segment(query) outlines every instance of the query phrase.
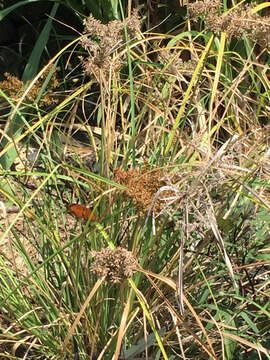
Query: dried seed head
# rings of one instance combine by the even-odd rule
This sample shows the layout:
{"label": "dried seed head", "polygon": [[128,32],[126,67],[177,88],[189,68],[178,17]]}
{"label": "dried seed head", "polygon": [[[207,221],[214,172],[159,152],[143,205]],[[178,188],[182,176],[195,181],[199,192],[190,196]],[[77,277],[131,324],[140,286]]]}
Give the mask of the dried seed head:
{"label": "dried seed head", "polygon": [[[148,211],[152,203],[152,201],[155,195],[161,187],[166,185],[166,182],[164,180],[164,175],[160,168],[150,170],[149,164],[146,162],[142,168],[138,169],[131,169],[127,171],[120,169],[115,169],[114,173],[116,182],[117,182],[127,187],[124,191],[125,197],[132,199],[136,207],[138,212],[145,215]],[[153,206],[154,212],[159,213],[164,207],[164,203],[159,197]],[[169,196],[172,193],[168,192],[165,196]]]}
{"label": "dried seed head", "polygon": [[[17,101],[23,94],[25,90],[24,83],[19,79],[11,74],[6,72],[4,75],[7,79],[0,82],[0,88],[4,90],[7,96],[9,96],[13,101]],[[48,75],[53,65],[53,64],[46,69],[46,70],[39,78],[32,87],[25,98],[25,103],[32,103],[37,97],[40,93],[42,89],[42,84],[44,80]],[[40,102],[44,104],[50,104],[59,102],[53,95],[53,91],[52,91],[51,95],[49,92],[42,95]],[[57,67],[48,84],[48,87],[51,91],[58,87],[59,85],[56,75],[56,72],[59,71],[59,67]]]}
{"label": "dried seed head", "polygon": [[[85,73],[92,74],[99,80],[99,72],[101,71],[104,77],[108,77],[110,71],[117,72],[120,70],[123,64],[123,60],[115,55],[125,42],[125,32],[124,23],[119,20],[110,21],[107,25],[103,24],[92,16],[89,16],[84,22],[85,29],[84,31],[85,35],[81,40],[81,45],[88,53],[88,57],[84,60],[80,58],[84,68]],[[130,17],[126,19],[126,27],[129,37],[132,38],[140,31],[140,21],[137,13],[133,13]]]}
{"label": "dried seed head", "polygon": [[138,261],[133,254],[129,251],[123,248],[119,247],[115,249],[108,248],[103,249],[100,251],[91,251],[91,256],[95,258],[95,262],[91,266],[91,271],[95,273],[99,279],[105,276],[106,281],[113,283],[118,283],[123,282],[126,278],[131,278],[136,271],[137,271]]}
{"label": "dried seed head", "polygon": [[196,18],[202,15],[205,17],[205,24],[214,33],[226,32],[229,39],[233,36],[240,39],[245,34],[250,39],[259,43],[259,44],[268,48],[270,47],[270,16],[262,16],[252,12],[253,5],[244,5],[242,4],[232,9],[228,12],[222,14],[221,4],[217,1],[206,0],[188,4],[188,13]]}

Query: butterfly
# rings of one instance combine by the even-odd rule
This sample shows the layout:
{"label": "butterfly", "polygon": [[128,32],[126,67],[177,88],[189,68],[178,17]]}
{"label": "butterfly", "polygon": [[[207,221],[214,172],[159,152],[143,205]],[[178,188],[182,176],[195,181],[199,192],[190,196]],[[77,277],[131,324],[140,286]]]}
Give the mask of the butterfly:
{"label": "butterfly", "polygon": [[99,221],[99,218],[94,214],[93,214],[92,210],[83,205],[77,204],[70,204],[69,203],[68,208],[72,214],[79,218],[83,218],[83,219],[87,220],[91,217],[91,221]]}

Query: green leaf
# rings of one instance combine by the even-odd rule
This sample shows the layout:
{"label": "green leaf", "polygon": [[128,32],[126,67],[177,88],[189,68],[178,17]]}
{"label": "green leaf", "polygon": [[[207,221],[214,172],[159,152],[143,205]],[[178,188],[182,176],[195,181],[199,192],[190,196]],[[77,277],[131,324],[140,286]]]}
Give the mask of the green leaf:
{"label": "green leaf", "polygon": [[180,33],[173,37],[173,39],[169,41],[167,47],[171,47],[175,45],[179,40],[184,38],[187,37],[187,38],[191,36],[195,36],[194,37],[198,35],[199,33],[198,31],[190,30],[192,31],[187,31]]}
{"label": "green leaf", "polygon": [[255,323],[250,319],[248,315],[245,311],[241,311],[239,315],[245,320],[246,324],[248,324],[255,334],[258,334],[259,332],[257,327]]}
{"label": "green leaf", "polygon": [[[27,1],[22,1],[15,4],[7,8],[0,11],[0,21],[4,19],[4,17],[8,15],[11,12],[17,8],[21,6],[26,5],[33,2],[37,2],[41,0],[25,0]],[[48,0],[46,1],[50,1],[52,0]]]}
{"label": "green leaf", "polygon": [[85,16],[85,9],[83,5],[82,6],[82,1],[74,0],[68,0],[66,1],[65,1],[60,2],[66,6],[69,6],[74,11],[80,13],[80,14]]}
{"label": "green leaf", "polygon": [[119,19],[120,15],[118,11],[118,0],[86,0],[85,3],[87,7],[94,17],[100,20],[104,23],[106,23],[114,19]]}
{"label": "green leaf", "polygon": [[52,21],[56,13],[59,6],[59,4],[54,4],[54,5],[50,14],[50,16],[47,21],[46,24],[43,29],[37,40],[33,50],[29,58],[23,74],[22,76],[22,80],[24,83],[31,79],[35,76],[37,72],[39,67],[40,59],[48,41],[50,34],[52,25]]}
{"label": "green leaf", "polygon": [[[134,356],[141,354],[145,349],[147,346],[148,348],[151,346],[156,342],[156,338],[154,333],[152,333],[148,335],[147,338],[146,343],[144,338],[142,338],[138,341],[136,345],[134,345],[129,349],[125,351],[125,357],[126,359],[130,359],[134,358]],[[162,337],[165,335],[166,331],[165,326],[158,331],[158,332],[161,337]]]}

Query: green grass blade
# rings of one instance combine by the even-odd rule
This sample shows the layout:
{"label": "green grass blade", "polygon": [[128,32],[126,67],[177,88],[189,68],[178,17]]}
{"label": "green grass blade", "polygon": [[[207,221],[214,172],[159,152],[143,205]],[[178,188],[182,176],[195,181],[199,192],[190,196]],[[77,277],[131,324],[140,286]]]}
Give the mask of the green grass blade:
{"label": "green grass blade", "polygon": [[38,70],[41,57],[49,38],[52,26],[52,22],[55,15],[59,6],[59,4],[54,4],[49,17],[35,44],[34,48],[29,58],[22,76],[22,80],[25,84],[28,80],[34,79],[33,78],[36,74]]}
{"label": "green grass blade", "polygon": [[209,140],[210,142],[211,135],[215,130],[218,125],[218,123],[212,130],[213,114],[213,107],[214,103],[217,93],[217,89],[221,73],[221,69],[223,61],[224,51],[226,40],[226,33],[222,32],[220,41],[219,45],[217,62],[215,71],[215,75],[211,96],[209,108],[210,117],[209,124]]}
{"label": "green grass blade", "polygon": [[156,328],[152,321],[150,314],[143,299],[140,295],[140,293],[132,279],[130,279],[128,280],[130,285],[133,289],[137,296],[137,298],[139,301],[145,315],[148,320],[154,334],[158,343],[160,349],[163,355],[164,360],[168,360],[168,357],[165,350],[161,339],[159,333]]}
{"label": "green grass blade", "polygon": [[[21,6],[26,5],[33,2],[37,2],[41,0],[25,0],[27,1],[22,1],[15,4],[7,8],[0,11],[0,21],[11,12]],[[51,0],[47,0],[49,1]]]}
{"label": "green grass blade", "polygon": [[175,120],[173,127],[170,133],[167,145],[165,149],[165,155],[168,154],[174,139],[175,133],[179,125],[181,118],[184,113],[186,104],[192,92],[193,88],[194,85],[204,63],[205,59],[208,54],[211,47],[214,39],[214,35],[212,35],[207,44],[195,69],[184,97],[178,113]]}

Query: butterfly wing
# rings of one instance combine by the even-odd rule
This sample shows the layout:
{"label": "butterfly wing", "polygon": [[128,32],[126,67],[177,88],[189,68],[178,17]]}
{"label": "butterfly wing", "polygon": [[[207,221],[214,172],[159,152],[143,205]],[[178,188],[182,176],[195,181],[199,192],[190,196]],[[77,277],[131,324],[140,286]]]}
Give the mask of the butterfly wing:
{"label": "butterfly wing", "polygon": [[83,205],[77,204],[70,204],[69,203],[68,208],[76,217],[86,219],[84,220],[88,220],[90,217],[92,221],[99,221],[98,217],[94,214],[92,213],[91,209],[90,209]]}

